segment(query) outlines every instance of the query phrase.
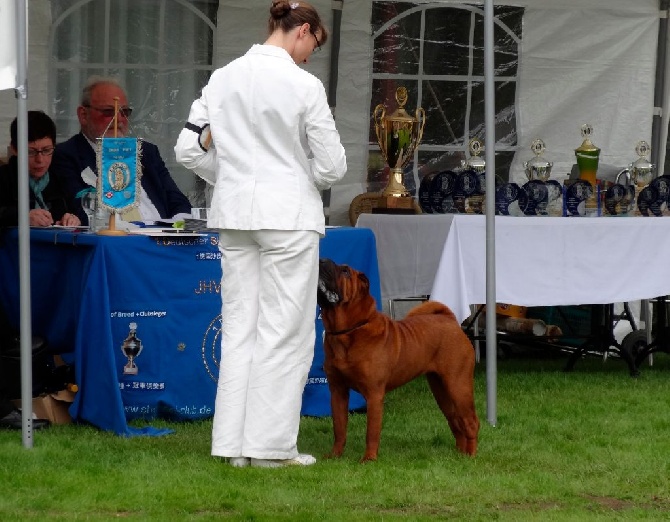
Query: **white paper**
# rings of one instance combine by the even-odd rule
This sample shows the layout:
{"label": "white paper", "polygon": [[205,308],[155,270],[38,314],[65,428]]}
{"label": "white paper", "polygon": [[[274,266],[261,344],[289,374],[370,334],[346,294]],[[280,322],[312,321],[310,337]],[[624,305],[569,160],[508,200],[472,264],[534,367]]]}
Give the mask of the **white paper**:
{"label": "white paper", "polygon": [[86,167],[81,173],[81,177],[84,182],[90,186],[95,187],[97,186],[97,177],[90,167]]}

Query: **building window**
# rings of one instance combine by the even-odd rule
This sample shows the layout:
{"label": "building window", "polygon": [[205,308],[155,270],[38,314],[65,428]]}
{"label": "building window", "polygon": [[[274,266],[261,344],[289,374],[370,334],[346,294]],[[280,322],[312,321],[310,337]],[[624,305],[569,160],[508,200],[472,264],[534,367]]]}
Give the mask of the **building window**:
{"label": "building window", "polygon": [[[471,138],[477,137],[484,140],[484,11],[480,6],[432,4],[408,2],[374,1],[371,22],[374,49],[370,114],[378,103],[384,103],[392,112],[396,105],[394,97],[397,86],[405,86],[410,94],[406,108],[412,116],[418,106],[427,111],[423,137],[411,163],[405,168],[404,185],[414,196],[421,178],[432,172],[456,168],[469,156],[468,147]],[[494,6],[496,138],[496,176],[507,181],[509,167],[517,147],[515,102],[523,10],[519,7]],[[368,191],[378,191],[384,188],[387,178],[386,169],[376,139],[374,124],[371,118],[368,170]]]}
{"label": "building window", "polygon": [[211,74],[213,46],[219,0],[52,0],[53,23],[50,44],[49,97],[58,131],[58,140],[63,141],[80,130],[75,110],[79,104],[82,87],[90,75],[113,76],[119,78],[126,88],[129,102],[135,109],[130,123],[131,133],[157,145],[173,177],[180,187],[193,201],[199,192],[194,175],[174,162],[173,147],[193,100],[197,97]]}

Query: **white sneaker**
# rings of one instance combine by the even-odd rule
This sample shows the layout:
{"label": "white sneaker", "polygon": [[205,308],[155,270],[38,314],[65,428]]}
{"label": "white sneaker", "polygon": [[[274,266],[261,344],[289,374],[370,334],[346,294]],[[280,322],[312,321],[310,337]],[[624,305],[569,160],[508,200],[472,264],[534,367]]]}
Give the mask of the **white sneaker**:
{"label": "white sneaker", "polygon": [[252,458],[250,463],[252,467],[271,468],[277,468],[289,466],[307,466],[315,464],[316,460],[313,456],[306,454],[299,454],[298,456],[292,459],[258,459]]}
{"label": "white sneaker", "polygon": [[241,468],[246,467],[250,465],[250,459],[246,457],[232,457],[228,459],[229,464],[233,467]]}

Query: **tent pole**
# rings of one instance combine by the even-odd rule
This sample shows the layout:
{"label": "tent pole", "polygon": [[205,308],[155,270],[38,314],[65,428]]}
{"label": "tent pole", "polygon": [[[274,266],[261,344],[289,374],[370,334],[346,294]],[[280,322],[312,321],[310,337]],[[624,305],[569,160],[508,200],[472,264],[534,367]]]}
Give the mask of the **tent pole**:
{"label": "tent pole", "polygon": [[493,0],[486,0],[485,5],[484,61],[485,77],[485,153],[486,171],[485,175],[486,221],[486,345],[487,421],[495,427],[497,420],[497,402],[496,398],[497,382],[497,346],[496,313],[495,244],[495,95],[494,70],[494,47]]}
{"label": "tent pole", "polygon": [[[329,39],[331,43],[330,50],[330,64],[327,95],[329,106],[334,115],[336,107],[337,87],[339,68],[339,59],[340,43],[343,0],[332,0],[332,13],[333,25],[331,30],[331,34]],[[322,192],[322,198],[325,215],[326,225],[329,224],[330,215],[329,206],[330,208],[331,190],[329,187]]]}
{"label": "tent pole", "polygon": [[656,78],[654,94],[654,112],[652,124],[651,162],[656,165],[656,169],[659,174],[663,174],[665,169],[659,163],[661,147],[665,148],[666,144],[662,143],[661,139],[664,133],[662,127],[664,115],[663,116],[664,107],[665,85],[667,51],[668,23],[667,13],[669,0],[659,0],[659,7],[660,12],[666,11],[666,16],[660,18],[659,22],[657,52],[656,73]]}
{"label": "tent pole", "polygon": [[32,425],[32,337],[30,287],[30,246],[29,223],[29,194],[27,144],[28,135],[27,120],[27,11],[26,0],[16,0],[17,54],[17,78],[15,91],[17,98],[17,136],[18,158],[18,203],[20,291],[20,361],[22,413],[22,441],[25,448],[33,448]]}

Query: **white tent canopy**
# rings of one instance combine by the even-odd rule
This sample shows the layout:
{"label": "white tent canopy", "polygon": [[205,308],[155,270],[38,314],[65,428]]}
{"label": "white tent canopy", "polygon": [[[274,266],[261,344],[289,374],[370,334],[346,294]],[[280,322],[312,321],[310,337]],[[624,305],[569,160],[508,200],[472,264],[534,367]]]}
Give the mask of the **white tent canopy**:
{"label": "white tent canopy", "polygon": [[[542,138],[547,146],[546,158],[554,162],[554,177],[559,180],[568,174],[574,161],[574,150],[581,143],[580,126],[589,122],[594,128],[593,142],[601,149],[601,163],[624,167],[636,159],[635,144],[642,139],[651,142],[656,66],[659,20],[658,0],[529,0],[494,3],[525,7],[517,89],[517,129],[519,150],[512,164],[509,180],[518,181],[524,178],[522,163],[533,157],[529,147],[533,138]],[[366,181],[371,90],[372,43],[370,37],[371,2],[343,2],[336,119],[347,153],[349,171],[342,183],[332,189],[330,205],[331,224],[346,224],[349,204],[355,195],[366,191]],[[453,0],[432,1],[415,0],[416,4],[459,4]],[[667,117],[664,113],[660,143],[665,144],[667,137]],[[659,152],[659,165],[663,164],[665,150]]]}
{"label": "white tent canopy", "polygon": [[[532,139],[542,138],[547,145],[546,158],[554,162],[554,176],[559,179],[567,174],[573,161],[575,148],[581,143],[579,129],[584,122],[594,126],[594,142],[602,149],[601,164],[624,167],[636,159],[634,148],[639,140],[651,142],[653,159],[663,169],[669,117],[663,109],[670,94],[656,89],[659,26],[666,14],[659,6],[668,4],[665,0],[496,0],[493,4],[519,6],[525,9],[517,80],[516,126],[518,154],[512,165],[511,180],[523,179],[521,164],[533,156],[529,148]],[[314,54],[306,68],[320,78],[326,86],[336,85],[330,96],[336,101],[335,116],[347,153],[349,171],[345,179],[332,190],[330,202],[330,224],[348,224],[348,207],[355,196],[368,190],[367,173],[371,104],[373,49],[371,21],[372,2],[355,0],[311,0],[335,33],[339,30],[339,48],[333,46],[334,34],[322,53]],[[226,64],[266,37],[268,4],[260,0],[219,0],[213,51],[213,67]],[[48,87],[50,53],[48,36],[52,22],[49,0],[30,1],[31,23],[29,83],[31,87],[29,108],[45,109],[53,106]],[[0,135],[6,138],[16,103],[13,94],[7,91],[0,98],[0,105],[4,110]],[[455,6],[464,4],[453,0],[413,0],[418,5]],[[466,3],[483,11],[482,0]],[[652,127],[658,130],[656,140],[652,140]],[[341,24],[333,20],[335,11],[341,18]]]}

